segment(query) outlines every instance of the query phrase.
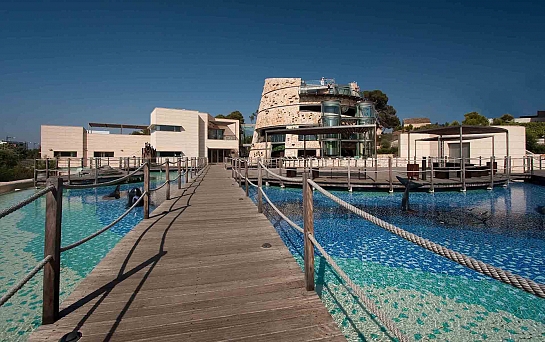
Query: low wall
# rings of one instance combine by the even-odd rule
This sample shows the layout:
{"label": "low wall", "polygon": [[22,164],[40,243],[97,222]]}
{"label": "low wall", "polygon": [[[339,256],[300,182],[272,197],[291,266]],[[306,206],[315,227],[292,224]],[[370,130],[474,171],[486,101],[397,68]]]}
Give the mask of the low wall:
{"label": "low wall", "polygon": [[0,194],[10,192],[16,189],[23,189],[31,187],[34,185],[33,179],[22,179],[24,180],[20,180],[8,182],[0,182]]}

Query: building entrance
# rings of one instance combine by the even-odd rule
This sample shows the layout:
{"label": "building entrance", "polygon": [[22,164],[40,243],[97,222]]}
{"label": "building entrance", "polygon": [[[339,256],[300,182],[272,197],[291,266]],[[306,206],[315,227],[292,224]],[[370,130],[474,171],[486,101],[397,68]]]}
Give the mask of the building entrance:
{"label": "building entrance", "polygon": [[208,149],[208,159],[209,163],[223,163],[226,159],[226,158],[230,156],[230,149]]}

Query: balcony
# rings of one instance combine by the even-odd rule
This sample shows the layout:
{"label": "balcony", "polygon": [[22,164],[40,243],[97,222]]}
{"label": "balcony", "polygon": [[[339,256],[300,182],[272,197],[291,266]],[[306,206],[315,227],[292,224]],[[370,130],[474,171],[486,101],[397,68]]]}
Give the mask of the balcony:
{"label": "balcony", "polygon": [[299,95],[324,95],[343,96],[347,96],[359,98],[363,99],[363,92],[359,91],[359,89],[351,87],[350,85],[344,85],[336,84],[334,79],[326,79],[322,80],[307,80],[302,81],[299,91]]}

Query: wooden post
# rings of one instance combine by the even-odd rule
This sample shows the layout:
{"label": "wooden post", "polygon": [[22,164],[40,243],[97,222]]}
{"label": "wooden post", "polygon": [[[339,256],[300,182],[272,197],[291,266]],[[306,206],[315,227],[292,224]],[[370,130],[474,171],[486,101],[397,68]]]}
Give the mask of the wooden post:
{"label": "wooden post", "polygon": [[508,158],[507,156],[507,185],[511,184],[510,183],[511,170],[512,166],[512,160],[510,155]]}
{"label": "wooden post", "polygon": [[196,163],[196,158],[194,157],[192,157],[191,165],[192,175],[191,173],[192,178],[195,178],[196,174],[196,169],[195,171]]}
{"label": "wooden post", "polygon": [[69,157],[68,160],[68,168],[67,181],[70,186],[71,183],[71,161]]}
{"label": "wooden post", "polygon": [[379,158],[375,157],[374,162],[375,183],[378,181],[378,175],[377,177],[378,169],[378,159]]}
{"label": "wooden post", "polygon": [[529,156],[529,163],[530,173],[533,177],[534,173],[534,160],[533,156]]}
{"label": "wooden post", "polygon": [[303,203],[304,225],[304,266],[306,290],[311,291],[315,289],[314,278],[314,247],[308,236],[310,234],[314,234],[313,217],[313,196],[312,187],[308,184],[309,174],[308,172],[303,172]]}
{"label": "wooden post", "polygon": [[[351,169],[350,167],[351,161],[350,157],[348,160],[347,171],[347,179],[348,191],[351,192],[352,192],[351,179]],[[312,176],[311,177],[312,179]]]}
{"label": "wooden post", "polygon": [[234,166],[235,162],[234,157],[233,159],[232,157],[231,162],[232,178],[235,178]]}
{"label": "wooden post", "polygon": [[49,158],[46,158],[46,166],[45,168],[46,172],[45,176],[46,174],[46,179],[50,178],[49,177]]}
{"label": "wooden post", "polygon": [[430,160],[430,187],[429,192],[434,193],[434,173],[433,160]]}
{"label": "wooden post", "polygon": [[120,156],[119,161],[119,165],[118,166],[120,170],[124,169],[122,167],[122,159]]}
{"label": "wooden post", "polygon": [[37,161],[38,160],[34,159],[34,172],[33,177],[34,183],[34,187],[36,187],[37,183]]}
{"label": "wooden post", "polygon": [[263,203],[261,189],[262,191],[262,167],[260,161],[260,159],[258,159],[258,194],[257,192],[258,198],[258,213],[262,213],[263,211]]}
{"label": "wooden post", "polygon": [[388,162],[389,181],[389,192],[392,193],[393,193],[393,180],[392,163],[392,158],[390,155]]}
{"label": "wooden post", "polygon": [[108,155],[107,160],[107,165],[110,166],[110,158]]}
{"label": "wooden post", "polygon": [[178,182],[177,180],[178,185],[178,189],[181,189],[182,180],[181,177],[181,158],[178,158],[177,162],[178,176]]}
{"label": "wooden post", "polygon": [[240,188],[242,185],[242,168],[241,170],[242,165],[241,162],[242,162],[240,158],[238,160],[238,183]]}
{"label": "wooden post", "polygon": [[145,164],[143,169],[144,175],[144,192],[146,192],[146,194],[143,199],[144,201],[144,219],[149,219],[149,208],[150,196],[149,192],[150,188],[150,159],[149,159],[144,162],[146,163]]}
{"label": "wooden post", "polygon": [[189,164],[188,157],[185,157],[185,161],[184,165],[185,169],[184,178],[184,183],[187,184],[189,179]]}
{"label": "wooden post", "polygon": [[170,168],[169,164],[170,164],[168,157],[166,160],[166,200],[170,200]]}
{"label": "wooden post", "polygon": [[46,184],[49,186],[53,185],[54,189],[46,194],[46,200],[45,238],[44,249],[44,256],[52,255],[52,259],[44,266],[43,283],[43,301],[42,324],[53,324],[59,317],[60,272],[60,255],[61,235],[63,179],[59,177],[54,179],[48,179]]}
{"label": "wooden post", "polygon": [[98,184],[98,170],[96,160],[95,161],[95,177],[94,184]]}
{"label": "wooden post", "polygon": [[247,198],[249,195],[249,189],[248,172],[248,160],[246,160],[244,164],[245,164],[245,192]]}
{"label": "wooden post", "polygon": [[490,183],[488,188],[486,189],[491,190],[492,190],[494,185],[493,181],[494,171],[494,156],[491,156],[490,159]]}
{"label": "wooden post", "polygon": [[542,170],[542,157],[540,154],[539,161],[539,169]]}

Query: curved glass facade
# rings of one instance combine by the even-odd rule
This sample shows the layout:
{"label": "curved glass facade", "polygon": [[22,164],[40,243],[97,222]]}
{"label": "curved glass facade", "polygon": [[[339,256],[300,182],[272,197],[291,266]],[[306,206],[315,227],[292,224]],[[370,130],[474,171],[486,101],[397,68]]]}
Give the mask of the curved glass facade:
{"label": "curved glass facade", "polygon": [[[326,127],[333,126],[341,126],[341,105],[340,101],[322,101],[322,126]],[[339,156],[340,148],[340,134],[326,134],[322,136],[322,148],[324,156]]]}

